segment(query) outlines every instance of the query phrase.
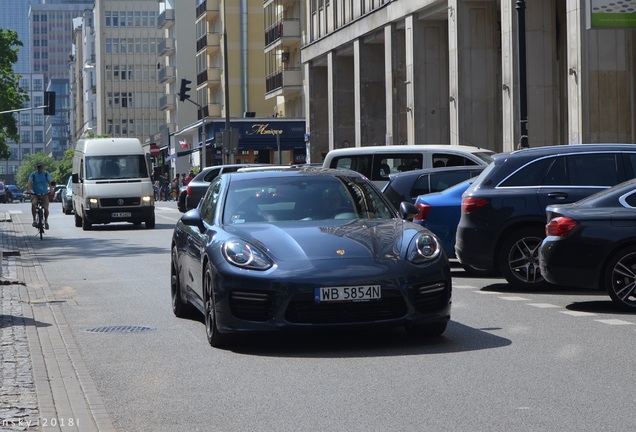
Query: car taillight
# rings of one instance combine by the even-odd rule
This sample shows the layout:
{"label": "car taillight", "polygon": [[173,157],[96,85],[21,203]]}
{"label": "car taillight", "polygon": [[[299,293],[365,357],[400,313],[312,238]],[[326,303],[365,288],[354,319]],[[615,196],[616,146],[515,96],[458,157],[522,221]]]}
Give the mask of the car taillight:
{"label": "car taillight", "polygon": [[484,198],[464,197],[462,199],[461,210],[463,214],[468,214],[474,211],[487,205],[488,204],[488,200]]}
{"label": "car taillight", "polygon": [[187,185],[187,195],[191,195],[192,194],[191,190],[191,186],[189,185]]}
{"label": "car taillight", "polygon": [[416,203],[416,207],[418,208],[419,212],[416,216],[413,217],[413,221],[418,220],[422,221],[426,220],[427,217],[430,212],[432,207],[430,205],[422,203]]}
{"label": "car taillight", "polygon": [[546,226],[546,236],[564,236],[577,226],[577,222],[571,218],[565,217],[556,217],[548,222]]}

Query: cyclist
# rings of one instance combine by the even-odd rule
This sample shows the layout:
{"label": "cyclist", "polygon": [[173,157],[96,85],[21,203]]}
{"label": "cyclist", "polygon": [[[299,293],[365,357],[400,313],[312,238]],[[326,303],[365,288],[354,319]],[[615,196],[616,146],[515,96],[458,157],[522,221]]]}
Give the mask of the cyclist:
{"label": "cyclist", "polygon": [[33,226],[37,228],[36,213],[36,205],[38,200],[40,200],[44,209],[45,229],[49,229],[48,219],[49,213],[49,188],[51,185],[52,180],[49,172],[44,170],[44,164],[41,162],[37,162],[37,170],[30,174],[28,180],[28,190],[33,191],[32,205],[31,207],[33,219]]}

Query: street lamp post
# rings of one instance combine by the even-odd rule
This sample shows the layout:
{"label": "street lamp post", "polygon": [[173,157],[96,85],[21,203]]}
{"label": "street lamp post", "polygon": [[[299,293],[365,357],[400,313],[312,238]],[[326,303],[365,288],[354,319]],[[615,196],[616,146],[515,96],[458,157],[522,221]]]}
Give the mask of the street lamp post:
{"label": "street lamp post", "polygon": [[[224,135],[224,137],[231,137],[230,133],[231,129],[230,124],[230,109],[229,86],[229,73],[228,50],[227,31],[226,0],[223,0],[223,35],[224,51],[223,55],[224,67],[224,87],[225,123],[225,130],[227,131]],[[224,148],[227,149],[226,163],[229,163],[230,155],[229,156],[230,142],[224,142]]]}
{"label": "street lamp post", "polygon": [[517,0],[516,4],[518,23],[518,44],[519,66],[519,83],[520,127],[520,135],[519,148],[529,148],[527,124],[528,120],[527,115],[527,107],[526,56],[525,6],[525,0]]}

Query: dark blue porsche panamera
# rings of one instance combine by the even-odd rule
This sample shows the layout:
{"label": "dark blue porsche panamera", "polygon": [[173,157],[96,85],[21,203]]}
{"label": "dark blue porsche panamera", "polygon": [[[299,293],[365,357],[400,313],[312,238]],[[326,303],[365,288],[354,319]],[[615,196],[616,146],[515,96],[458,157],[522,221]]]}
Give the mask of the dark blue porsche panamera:
{"label": "dark blue porsche panamera", "polygon": [[437,336],[444,332],[450,318],[451,298],[451,278],[448,260],[438,240],[430,231],[405,219],[418,211],[411,203],[404,203],[399,214],[370,181],[356,172],[307,167],[224,174],[214,180],[198,207],[185,213],[175,227],[172,240],[171,287],[173,313],[179,317],[187,316],[193,307],[205,315],[207,342],[216,347],[226,344],[232,333],[351,326],[391,325],[402,326],[415,336]]}

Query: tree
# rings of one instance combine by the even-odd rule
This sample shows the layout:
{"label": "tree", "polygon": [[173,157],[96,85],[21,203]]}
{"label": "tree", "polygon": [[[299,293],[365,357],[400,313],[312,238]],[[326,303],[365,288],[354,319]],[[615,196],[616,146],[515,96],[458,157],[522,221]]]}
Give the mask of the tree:
{"label": "tree", "polygon": [[[18,48],[24,44],[18,39],[17,31],[0,29],[0,112],[14,110],[22,108],[29,100],[27,92],[23,89],[19,87],[19,80],[21,76],[14,73],[13,66],[18,60]],[[6,140],[19,141],[17,118],[12,112],[8,113],[0,114],[0,159],[8,159],[10,155],[9,147]]]}
{"label": "tree", "polygon": [[67,149],[64,154],[64,158],[58,162],[57,168],[55,172],[51,172],[52,177],[57,184],[67,184],[68,178],[72,172],[72,164],[74,153],[74,149]]}
{"label": "tree", "polygon": [[59,181],[57,178],[53,177],[54,173],[58,170],[58,162],[54,159],[48,156],[43,152],[26,155],[20,168],[16,176],[16,182],[19,188],[25,188],[27,184],[29,175],[33,172],[37,170],[37,163],[40,162],[44,163],[44,169],[51,174],[53,181],[60,184],[66,184],[66,179]]}

